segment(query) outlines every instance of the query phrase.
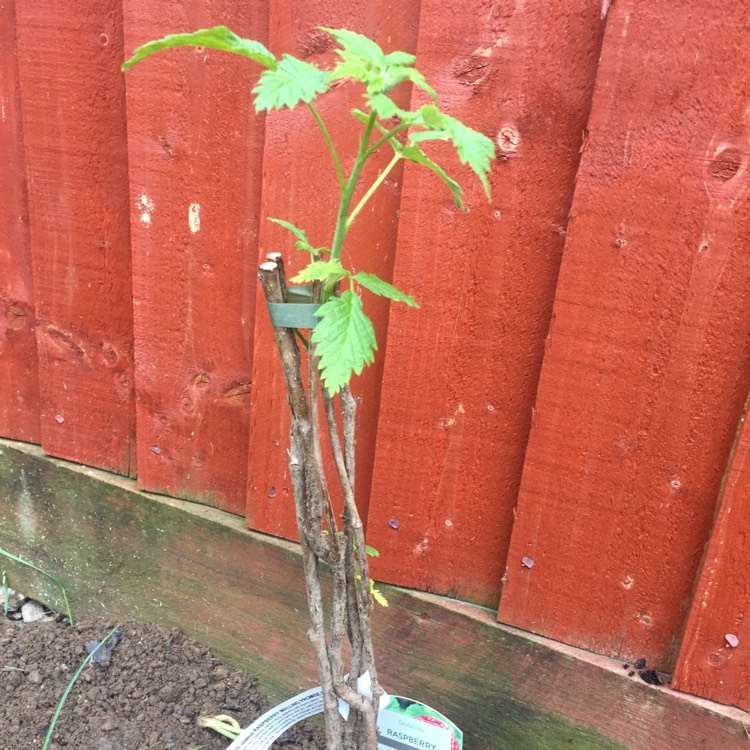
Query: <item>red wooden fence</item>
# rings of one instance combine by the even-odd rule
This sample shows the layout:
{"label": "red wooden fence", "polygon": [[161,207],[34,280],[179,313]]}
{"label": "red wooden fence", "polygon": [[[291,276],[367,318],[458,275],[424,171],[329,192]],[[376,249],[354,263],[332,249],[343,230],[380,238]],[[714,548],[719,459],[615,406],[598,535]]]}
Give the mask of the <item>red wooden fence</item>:
{"label": "red wooden fence", "polygon": [[[499,150],[489,205],[470,176],[457,168],[472,213],[461,215],[433,174],[408,168],[383,185],[383,199],[353,236],[362,266],[417,294],[421,311],[372,304],[381,356],[354,385],[362,400],[357,489],[372,543],[382,554],[373,567],[379,579],[499,606],[499,620],[600,652],[675,670],[678,688],[747,707],[749,568],[746,558],[748,428],[730,452],[750,386],[750,257],[741,242],[749,230],[750,2],[648,0],[470,3],[447,0],[372,4],[315,0],[298,7],[272,0],[223,0],[203,5],[177,0],[63,0],[50,7],[26,0],[0,2],[0,318],[0,435],[41,444],[47,453],[136,476],[141,487],[243,513],[253,529],[293,538],[294,524],[285,452],[288,426],[267,315],[256,294],[255,265],[270,249],[289,248],[288,236],[264,217],[277,215],[305,227],[314,241],[325,242],[334,176],[305,111],[253,115],[248,92],[259,71],[223,53],[178,48],[121,75],[118,65],[136,45],[165,33],[226,23],[239,33],[317,63],[331,63],[334,50],[319,25],[345,26],[372,36],[387,49],[413,50],[448,110],[494,138]],[[341,88],[320,105],[337,138],[355,138],[347,111],[358,95]]]}

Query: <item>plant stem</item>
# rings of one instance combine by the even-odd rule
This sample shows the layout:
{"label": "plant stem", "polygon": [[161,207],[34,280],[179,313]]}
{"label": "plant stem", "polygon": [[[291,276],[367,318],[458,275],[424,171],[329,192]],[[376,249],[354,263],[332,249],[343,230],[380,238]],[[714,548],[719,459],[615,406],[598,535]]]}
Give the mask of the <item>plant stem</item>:
{"label": "plant stem", "polygon": [[360,146],[351,174],[342,191],[330,257],[331,260],[340,260],[342,250],[347,231],[347,217],[355,189],[363,166],[368,157],[368,145],[376,120],[376,114],[372,112],[369,118],[360,142]]}
{"label": "plant stem", "polygon": [[309,103],[307,105],[314,117],[322,133],[327,145],[332,158],[337,175],[340,189],[343,193],[346,183],[346,179],[340,161],[330,134],[321,116],[313,104]]}
{"label": "plant stem", "polygon": [[395,135],[409,128],[411,123],[402,123],[389,131],[385,131],[382,137],[376,141],[374,143],[368,150],[365,157],[368,158],[386,142],[391,140]]}
{"label": "plant stem", "polygon": [[370,187],[348,217],[346,223],[347,231],[353,223],[356,217],[365,205],[395,166],[402,157],[400,153],[396,152],[389,163]]}

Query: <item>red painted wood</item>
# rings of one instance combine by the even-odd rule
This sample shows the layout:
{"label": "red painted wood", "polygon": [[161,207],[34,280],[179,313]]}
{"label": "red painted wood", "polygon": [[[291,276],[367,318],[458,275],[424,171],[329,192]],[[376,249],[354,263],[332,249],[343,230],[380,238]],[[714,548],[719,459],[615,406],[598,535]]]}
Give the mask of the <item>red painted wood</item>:
{"label": "red painted wood", "polygon": [[15,6],[13,0],[0,1],[0,165],[0,194],[3,198],[0,214],[0,384],[0,436],[32,442],[41,443],[38,372],[35,336],[35,320],[24,155],[23,150],[21,104],[18,77]]}
{"label": "red painted wood", "polygon": [[[308,110],[274,112],[268,116],[264,163],[263,216],[283,218],[307,230],[312,243],[330,246],[338,201],[338,186],[327,149]],[[264,300],[259,294],[257,309],[247,515],[250,527],[287,538],[297,537],[287,461],[289,419],[281,375]],[[298,7],[282,2],[271,2],[271,50],[277,54],[285,51],[318,64],[333,64],[335,57],[333,40],[316,27],[348,28],[373,37],[386,51],[415,49],[419,4],[393,2],[356,4],[342,0],[334,3],[317,0]],[[391,279],[395,248],[401,174],[394,171],[373,201],[353,225],[344,254],[355,267]],[[362,400],[358,413],[357,471],[356,490],[360,511],[366,519],[379,405],[388,303],[368,298],[364,305],[374,324],[382,351],[374,364],[352,382],[353,390]],[[349,115],[349,108],[361,105],[361,90],[345,85],[321,99],[318,108],[339,148],[347,174],[353,162],[361,126]],[[295,251],[288,232],[265,220],[261,225],[261,257],[273,250],[283,250],[289,263],[288,276],[307,263],[307,256]],[[385,153],[366,167],[362,184],[368,185],[391,157]],[[408,105],[408,87],[393,93],[403,107]]]}
{"label": "red painted wood", "polygon": [[405,182],[395,277],[399,286],[414,293],[423,308],[415,314],[395,305],[391,312],[369,534],[381,557],[373,562],[374,576],[386,581],[458,596],[493,606],[497,604],[534,395],[548,323],[583,130],[592,90],[602,26],[600,3],[512,4],[490,8],[447,0],[423,1],[418,54],[421,68],[435,84],[449,112],[495,139],[501,156],[494,169],[492,202],[488,204],[476,179],[458,164],[449,147],[433,149],[466,189],[470,215],[458,213],[441,183],[429,172],[409,168]]}
{"label": "red painted wood", "polygon": [[[128,129],[133,250],[133,281],[136,367],[139,485],[143,488],[204,502],[238,514],[244,513],[255,285],[255,264],[264,120],[251,112],[249,93],[256,72],[249,61],[227,53],[186,48],[165,51],[144,61],[127,73]],[[267,36],[266,2],[225,0],[207,5],[189,2],[130,0],[124,3],[127,55],[139,44],[166,34],[225,24],[242,36],[262,40]]]}
{"label": "red painted wood", "polygon": [[118,68],[122,60],[122,27],[119,3],[112,0],[62,0],[53,4],[22,0],[16,2],[20,75],[37,323],[36,333],[39,356],[42,446],[50,454],[127,474],[132,470],[131,454],[134,419],[132,395],[132,336],[130,291],[130,254],[127,203],[127,159],[125,135],[124,84]]}
{"label": "red painted wood", "polygon": [[[738,11],[735,3],[694,0],[676,5],[665,0],[624,0],[611,7],[585,149],[582,159],[526,458],[499,620],[598,652],[622,658],[645,657],[652,664],[670,668],[704,547],[708,537],[721,478],[750,380],[750,259],[745,242],[750,228],[747,101],[750,97],[747,29],[728,20]],[[521,564],[525,556],[534,561],[533,568]]]}
{"label": "red painted wood", "polygon": [[[731,704],[746,709],[750,708],[750,660],[747,655],[750,638],[750,601],[747,584],[747,569],[750,556],[747,533],[750,523],[750,427],[747,409],[722,489],[720,505],[697,585],[676,665],[672,687],[726,704]],[[739,642],[731,646],[731,636],[735,636]]]}

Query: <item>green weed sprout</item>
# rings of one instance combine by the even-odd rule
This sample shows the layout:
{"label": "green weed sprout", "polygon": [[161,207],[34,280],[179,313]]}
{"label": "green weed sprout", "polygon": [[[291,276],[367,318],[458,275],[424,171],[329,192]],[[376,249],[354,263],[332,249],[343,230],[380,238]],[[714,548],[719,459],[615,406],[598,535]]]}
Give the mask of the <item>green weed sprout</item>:
{"label": "green weed sprout", "polygon": [[[73,625],[74,623],[65,588],[61,582],[56,577],[40,568],[28,561],[0,548],[0,555],[32,569],[51,580],[56,585],[60,591],[65,605],[67,615],[70,625]],[[7,617],[7,575],[3,570],[3,584],[5,596],[5,614]]]}
{"label": "green weed sprout", "polygon": [[69,694],[78,678],[83,670],[103,645],[112,637],[119,627],[119,625],[114,627],[96,647],[84,659],[72,677],[62,695],[56,707],[41,750],[47,750],[53,735],[55,726]]}
{"label": "green weed sprout", "polygon": [[241,734],[242,729],[237,720],[230,716],[226,715],[219,715],[211,717],[206,717],[199,719],[198,724],[202,727],[211,729],[224,736],[232,740],[236,739]]}

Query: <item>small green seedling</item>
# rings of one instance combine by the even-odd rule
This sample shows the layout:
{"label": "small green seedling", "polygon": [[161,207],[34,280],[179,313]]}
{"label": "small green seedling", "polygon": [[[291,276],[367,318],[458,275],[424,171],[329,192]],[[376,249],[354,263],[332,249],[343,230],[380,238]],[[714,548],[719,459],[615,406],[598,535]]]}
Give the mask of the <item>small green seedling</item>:
{"label": "small green seedling", "polygon": [[51,741],[57,721],[67,699],[79,676],[95,655],[115,633],[120,626],[115,626],[95,648],[84,659],[68,683],[56,707],[41,750],[47,750]]}
{"label": "small green seedling", "polygon": [[[416,56],[400,50],[387,53],[371,39],[347,29],[321,28],[339,44],[337,63],[329,70],[287,54],[277,58],[262,43],[237,36],[224,25],[185,34],[175,34],[142,45],[123,66],[124,71],[156,51],[185,46],[217,49],[243,56],[264,68],[253,90],[256,112],[306,106],[318,127],[331,158],[330,188],[338,194],[338,208],[330,218],[329,236],[321,241],[287,219],[269,218],[291,234],[294,248],[309,254],[309,263],[290,280],[299,287],[287,287],[285,265],[280,253],[271,253],[259,268],[259,279],[269,306],[292,418],[289,459],[311,627],[307,630],[316,655],[323,697],[327,750],[377,750],[377,711],[382,690],[378,682],[371,637],[370,608],[373,600],[388,604],[370,580],[363,524],[355,501],[355,416],[357,403],[348,386],[351,378],[373,362],[377,344],[374,328],[363,307],[363,292],[417,308],[416,300],[389,282],[359,268],[356,253],[343,254],[348,233],[393,170],[404,161],[429,169],[446,185],[456,206],[464,210],[462,187],[426,151],[432,141],[446,141],[454,146],[458,159],[475,173],[490,198],[489,172],[495,149],[491,139],[441,110],[437,93],[414,66]],[[362,106],[349,112],[360,135],[355,153],[341,153],[314,102],[341,84],[356,84],[362,92]],[[321,421],[325,423],[345,510],[337,512],[331,499],[321,439]],[[412,111],[398,107],[393,91],[402,86],[417,88],[426,102]],[[383,149],[391,158],[369,184],[362,184],[365,165]],[[330,606],[324,608],[319,562],[330,568],[332,580]],[[314,309],[312,315],[294,317],[293,297],[307,296]],[[345,700],[352,712],[344,722],[337,701]],[[358,679],[368,677],[371,691],[359,692]],[[301,367],[300,342],[307,356],[308,368]],[[297,329],[312,328],[309,340]]]}
{"label": "small green seedling", "polygon": [[200,718],[198,722],[199,726],[213,730],[226,737],[232,740],[236,739],[242,732],[241,726],[237,720],[230,716],[226,715],[216,715],[218,716]]}
{"label": "small green seedling", "polygon": [[[65,588],[61,582],[56,577],[40,568],[28,561],[0,548],[0,555],[32,569],[51,580],[57,587],[60,590],[64,603],[69,623],[73,625],[74,623]],[[5,571],[3,571],[3,587],[5,598],[4,612],[7,617],[7,577]]]}

